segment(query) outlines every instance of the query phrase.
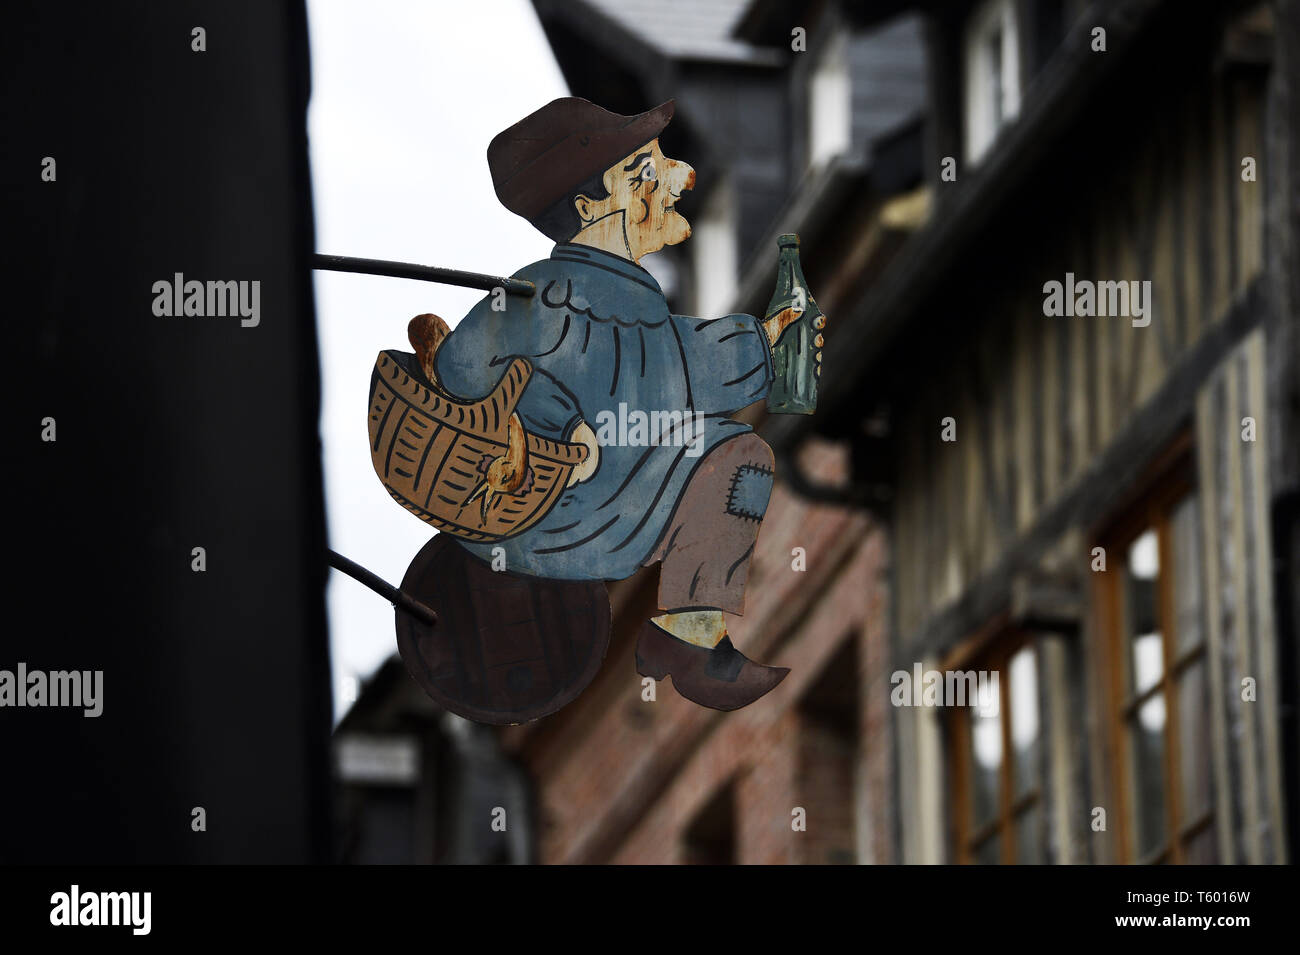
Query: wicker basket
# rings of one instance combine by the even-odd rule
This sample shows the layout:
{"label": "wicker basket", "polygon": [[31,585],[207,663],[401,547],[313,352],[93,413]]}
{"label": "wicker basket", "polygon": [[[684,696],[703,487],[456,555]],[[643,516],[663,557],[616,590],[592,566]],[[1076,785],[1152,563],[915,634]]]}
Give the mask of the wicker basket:
{"label": "wicker basket", "polygon": [[387,350],[379,353],[370,383],[369,426],[373,465],[383,485],[399,504],[439,530],[468,541],[489,542],[516,535],[539,521],[559,501],[574,467],[586,459],[586,447],[552,440],[527,434],[527,476],[517,491],[490,497],[485,507],[482,488],[489,462],[506,453],[508,421],[533,371],[526,359],[512,359],[498,385],[483,399],[466,404],[429,383],[413,354]]}

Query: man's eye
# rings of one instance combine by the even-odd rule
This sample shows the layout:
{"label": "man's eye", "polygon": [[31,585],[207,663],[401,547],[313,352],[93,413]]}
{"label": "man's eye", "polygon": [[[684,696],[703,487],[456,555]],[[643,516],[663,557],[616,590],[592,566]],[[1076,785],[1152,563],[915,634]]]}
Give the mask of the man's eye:
{"label": "man's eye", "polygon": [[641,184],[647,182],[657,182],[657,173],[653,162],[648,162],[628,180],[634,191],[639,189]]}

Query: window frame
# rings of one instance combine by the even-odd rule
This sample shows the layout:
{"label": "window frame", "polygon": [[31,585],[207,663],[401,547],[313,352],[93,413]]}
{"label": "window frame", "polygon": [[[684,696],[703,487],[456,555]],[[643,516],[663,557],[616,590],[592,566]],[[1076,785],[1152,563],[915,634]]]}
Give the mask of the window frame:
{"label": "window frame", "polygon": [[[1021,649],[1029,648],[1035,657],[1037,697],[1036,706],[1041,700],[1043,671],[1039,657],[1039,633],[1012,625],[1003,613],[950,655],[939,668],[944,672],[955,669],[996,670],[999,674],[999,706],[1002,758],[998,771],[997,813],[988,821],[975,830],[971,817],[971,773],[969,747],[972,728],[970,706],[953,708],[947,719],[949,752],[947,757],[954,784],[949,788],[950,797],[949,828],[953,856],[958,865],[978,864],[976,848],[995,833],[999,839],[999,864],[1017,864],[1017,822],[1020,816],[1037,806],[1041,809],[1040,824],[1045,827],[1048,809],[1046,789],[1041,771],[1029,792],[1019,796],[1015,793],[1015,749],[1012,737],[1012,715],[1010,668],[1011,661]],[[1039,710],[1040,758],[1045,764],[1049,759],[1050,740],[1040,705]]]}
{"label": "window frame", "polygon": [[[1109,786],[1115,813],[1116,860],[1122,864],[1184,864],[1186,845],[1215,823],[1216,803],[1213,787],[1213,741],[1205,741],[1211,776],[1209,806],[1193,820],[1184,819],[1179,688],[1184,674],[1199,661],[1207,665],[1207,707],[1212,689],[1208,681],[1208,633],[1203,626],[1197,646],[1179,652],[1176,575],[1183,573],[1173,558],[1172,519],[1179,504],[1198,493],[1190,434],[1183,434],[1158,458],[1140,492],[1102,531],[1092,535],[1094,545],[1105,548],[1107,571],[1093,574],[1105,705],[1104,731],[1110,769]],[[1148,687],[1130,689],[1129,673],[1132,665],[1124,593],[1127,548],[1148,529],[1156,531],[1159,567],[1156,596],[1162,645],[1160,678]],[[1133,770],[1129,723],[1145,704],[1160,695],[1166,704],[1161,766],[1165,834],[1160,848],[1138,858],[1134,789],[1137,781]]]}
{"label": "window frame", "polygon": [[[1015,0],[984,0],[975,6],[962,27],[961,54],[962,151],[965,163],[977,165],[993,147],[1005,128],[1019,116],[1022,96],[1020,63],[1022,55],[1021,20]],[[989,88],[990,72],[996,66],[1001,113],[993,116],[993,90]],[[995,36],[1000,43],[996,65],[989,57],[989,43]]]}
{"label": "window frame", "polygon": [[834,160],[851,152],[853,147],[853,77],[850,65],[850,33],[842,28],[830,33],[819,49],[808,73],[806,91],[806,144],[804,172],[823,169]]}

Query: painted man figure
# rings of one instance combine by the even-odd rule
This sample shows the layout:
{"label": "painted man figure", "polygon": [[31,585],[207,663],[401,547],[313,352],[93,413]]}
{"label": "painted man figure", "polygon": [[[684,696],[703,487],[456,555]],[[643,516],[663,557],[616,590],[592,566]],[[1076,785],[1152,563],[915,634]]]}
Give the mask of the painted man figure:
{"label": "painted man figure", "polygon": [[[524,299],[489,295],[472,309],[436,352],[436,377],[451,394],[468,399],[488,394],[512,357],[527,358],[534,371],[516,411],[525,431],[587,446],[588,454],[553,511],[523,532],[496,543],[459,543],[488,562],[500,546],[511,571],[556,579],[615,580],[661,560],[659,607],[667,612],[646,622],[637,643],[637,670],[657,680],[671,674],[677,692],[698,703],[727,711],[746,705],[771,690],[789,670],[752,663],[728,639],[724,613],[741,614],[750,559],[773,484],[773,455],[766,442],[728,415],[766,396],[773,378],[771,346],[795,314],[787,311],[765,322],[744,314],[707,320],[670,314],[661,286],[638,262],[643,256],[688,239],[691,229],[674,204],[696,179],[689,164],[664,157],[657,138],[674,113],[672,101],[635,117],[619,116],[578,97],[555,100],[495,137],[487,151],[498,199],[558,243],[549,257],[514,274],[536,285],[537,295]],[[631,417],[655,423],[651,428],[601,427]]]}

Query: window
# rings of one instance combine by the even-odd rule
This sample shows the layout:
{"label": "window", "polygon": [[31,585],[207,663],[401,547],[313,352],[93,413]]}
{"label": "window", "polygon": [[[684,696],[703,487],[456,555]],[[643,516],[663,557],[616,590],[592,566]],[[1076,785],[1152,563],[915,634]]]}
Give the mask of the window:
{"label": "window", "polygon": [[987,65],[987,76],[985,80],[989,88],[989,110],[993,129],[1000,128],[1006,118],[1006,103],[1004,94],[1003,61],[1003,51],[1004,33],[999,25],[982,38],[985,46],[985,61]]}
{"label": "window", "polygon": [[797,841],[799,861],[808,864],[854,864],[857,860],[856,820],[859,755],[859,674],[856,636],[850,633],[808,688],[799,702],[796,803],[806,809],[808,819],[817,820]]}
{"label": "window", "polygon": [[851,99],[852,89],[849,71],[846,32],[840,31],[827,38],[827,46],[812,71],[809,84],[808,166],[819,167],[850,149],[852,120]]}
{"label": "window", "polygon": [[1111,704],[1111,744],[1120,820],[1117,829],[1121,861],[1143,863],[1212,863],[1216,861],[1211,773],[1207,654],[1202,616],[1198,500],[1190,485],[1190,463],[1182,463],[1121,522],[1105,542],[1109,573],[1100,576],[1102,621]]}
{"label": "window", "polygon": [[966,160],[977,162],[992,144],[1001,128],[1018,114],[1020,98],[1019,46],[1015,3],[1010,0],[986,0],[972,15],[966,27],[963,70],[965,91],[964,135]]}
{"label": "window", "polygon": [[737,862],[736,844],[735,789],[734,781],[729,781],[718,789],[699,812],[684,834],[683,862],[693,865],[731,865]]}
{"label": "window", "polygon": [[1036,644],[1028,634],[1009,630],[962,667],[986,678],[978,681],[979,693],[973,705],[954,707],[949,724],[954,785],[952,802],[955,860],[962,863],[1046,863],[1044,796],[1042,784],[1045,754],[1039,699],[1039,671]]}

